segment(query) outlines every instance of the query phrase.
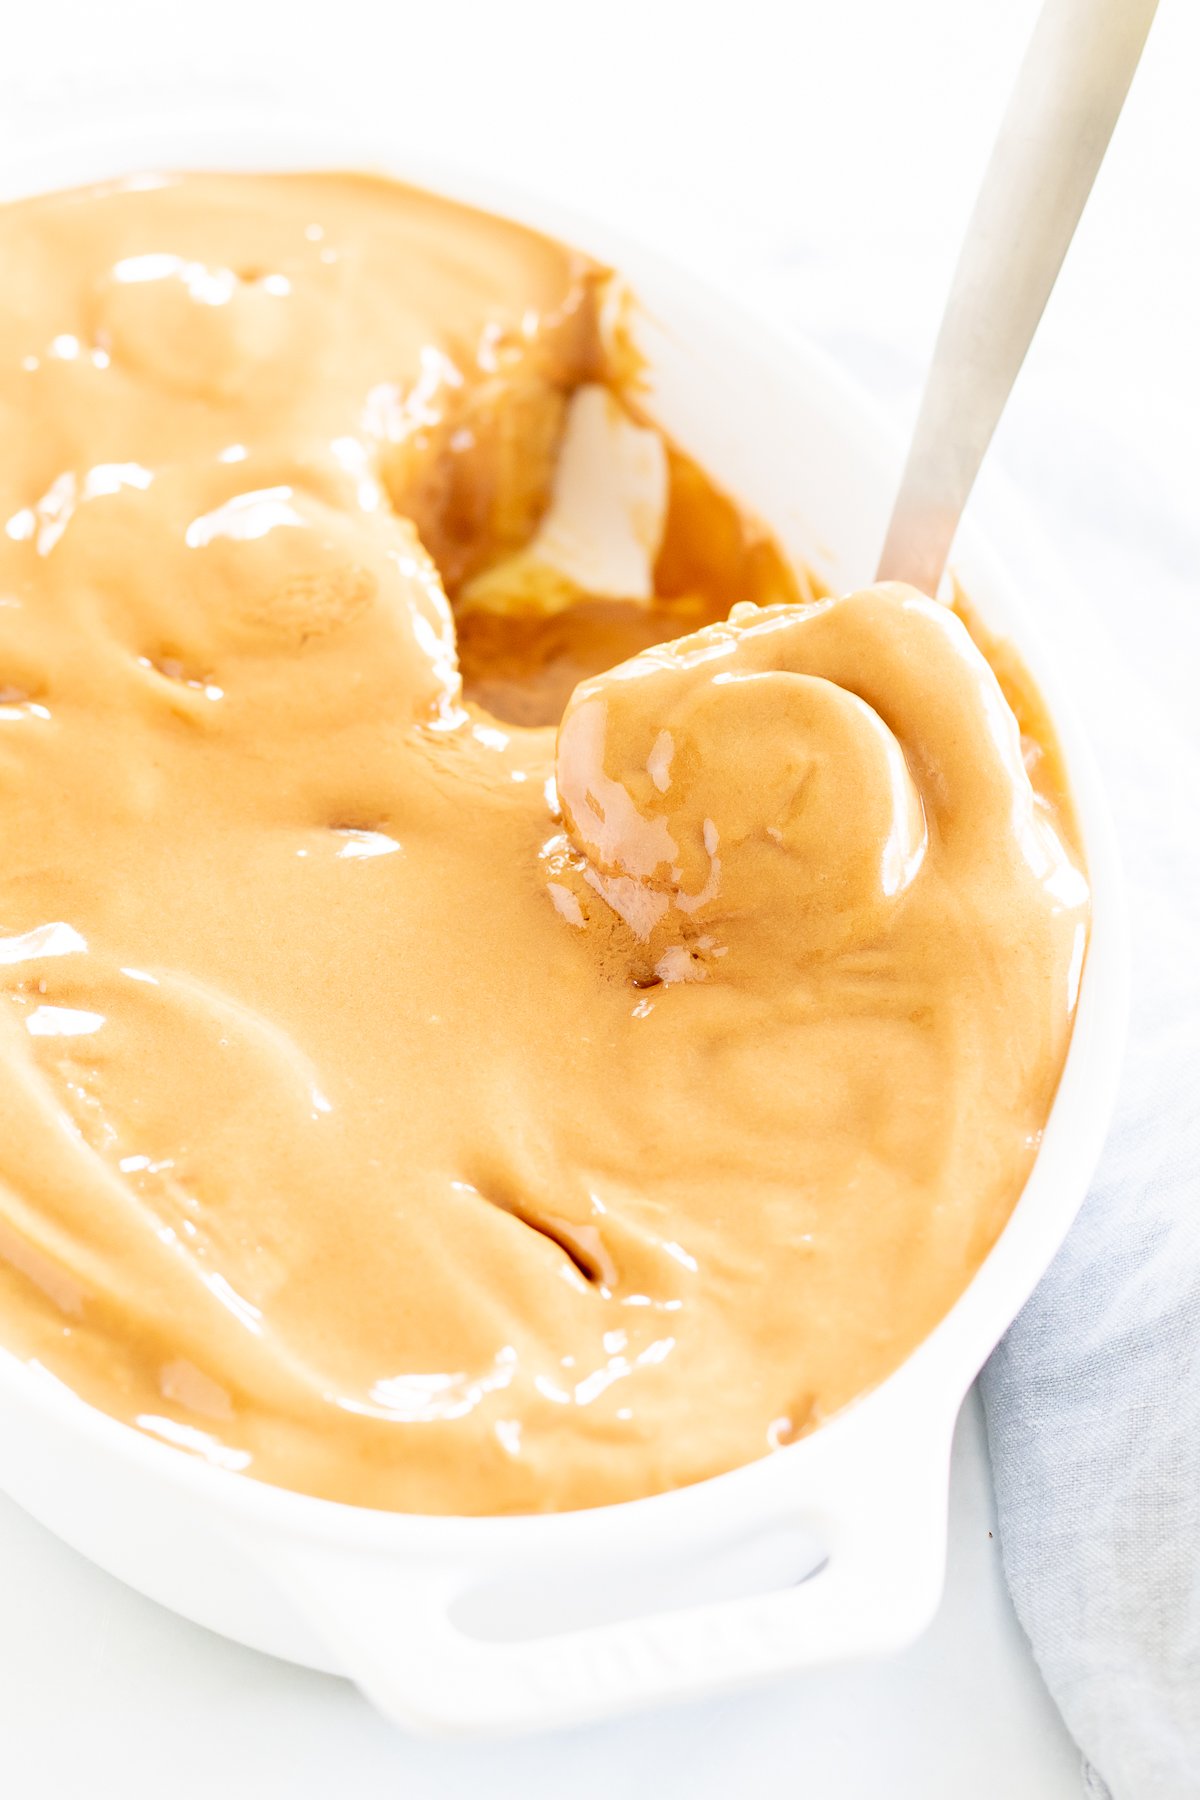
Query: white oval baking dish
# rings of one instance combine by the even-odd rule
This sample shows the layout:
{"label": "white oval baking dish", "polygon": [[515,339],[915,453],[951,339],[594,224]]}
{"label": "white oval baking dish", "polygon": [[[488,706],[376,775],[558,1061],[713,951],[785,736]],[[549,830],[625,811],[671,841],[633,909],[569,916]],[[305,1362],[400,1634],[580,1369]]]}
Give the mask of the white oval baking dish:
{"label": "white oval baking dish", "polygon": [[[943,1576],[949,1444],[958,1410],[971,1380],[1051,1259],[1079,1207],[1103,1142],[1116,1083],[1127,1007],[1127,953],[1118,855],[1098,775],[1061,684],[1000,564],[968,529],[955,564],[986,625],[1017,644],[1042,689],[1062,739],[1094,885],[1094,918],[1072,1046],[1034,1171],[1001,1239],[953,1311],[892,1377],[809,1438],[748,1467],[673,1494],[568,1515],[481,1519],[389,1515],[306,1498],[215,1469],[93,1411],[47,1375],[0,1351],[0,1486],[71,1545],[145,1594],[231,1638],[307,1665],[348,1674],[391,1719],[424,1730],[497,1733],[565,1725],[650,1703],[724,1690],[805,1667],[896,1650],[921,1631],[937,1607]],[[30,145],[0,173],[0,199],[156,167],[374,167],[527,221],[620,266],[642,303],[638,332],[652,373],[655,417],[837,588],[869,581],[899,461],[899,448],[863,398],[812,348],[719,301],[639,245],[483,177],[445,169],[422,156],[284,119],[158,120]]]}

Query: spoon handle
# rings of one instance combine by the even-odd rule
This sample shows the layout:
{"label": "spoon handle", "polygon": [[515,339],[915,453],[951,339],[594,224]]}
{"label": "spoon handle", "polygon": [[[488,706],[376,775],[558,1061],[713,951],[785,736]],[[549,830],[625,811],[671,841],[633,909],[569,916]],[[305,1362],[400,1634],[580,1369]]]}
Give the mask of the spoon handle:
{"label": "spoon handle", "polygon": [[878,571],[878,578],[904,580],[933,595],[938,585],[964,505],[1058,273],[1118,117],[1154,15],[1158,0],[1045,0],[1004,117],[960,252]]}

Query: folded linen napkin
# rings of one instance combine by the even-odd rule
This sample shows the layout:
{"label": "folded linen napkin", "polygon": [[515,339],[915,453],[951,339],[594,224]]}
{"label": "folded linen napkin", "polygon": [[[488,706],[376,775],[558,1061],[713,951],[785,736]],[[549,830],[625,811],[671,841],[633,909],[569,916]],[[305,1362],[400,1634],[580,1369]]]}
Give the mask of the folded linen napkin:
{"label": "folded linen napkin", "polygon": [[982,1379],[1006,1571],[1017,1611],[1051,1690],[1085,1757],[1084,1789],[1100,1800],[1200,1800],[1200,736],[1177,696],[1178,682],[1142,680],[1104,644],[1104,615],[1142,636],[1155,625],[1160,663],[1193,656],[1191,680],[1200,683],[1195,620],[1178,619],[1178,637],[1167,609],[1107,582],[1082,621],[1085,663],[1077,685],[1102,762],[1125,856],[1134,950],[1133,1013],[1122,1087],[1106,1151],[1084,1209],[1057,1259],[987,1366]]}

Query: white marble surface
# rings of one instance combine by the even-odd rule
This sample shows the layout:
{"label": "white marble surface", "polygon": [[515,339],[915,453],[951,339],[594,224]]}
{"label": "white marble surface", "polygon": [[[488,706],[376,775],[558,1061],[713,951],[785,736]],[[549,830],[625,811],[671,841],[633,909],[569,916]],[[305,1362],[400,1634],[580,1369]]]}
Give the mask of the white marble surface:
{"label": "white marble surface", "polygon": [[[970,200],[1036,8],[1035,0],[790,0],[740,0],[736,7],[625,0],[584,8],[549,0],[354,1],[306,9],[272,0],[61,0],[0,13],[0,155],[49,122],[284,94],[321,113],[352,109],[461,161],[477,159],[618,222],[786,324],[818,336],[906,424]],[[923,1643],[888,1664],[809,1677],[747,1699],[666,1713],[553,1740],[483,1749],[409,1743],[388,1731],[345,1684],[285,1668],[185,1625],[93,1570],[0,1499],[0,1791],[16,1800],[191,1800],[219,1792],[226,1800],[514,1797],[809,1796],[820,1800],[1069,1800],[1078,1793],[1077,1758],[1041,1685],[1003,1592],[981,1423],[972,1401],[956,1443],[949,1588],[941,1614]],[[1170,699],[1188,696],[1199,664],[1200,365],[1193,331],[1200,274],[1200,123],[1194,103],[1200,12],[1186,0],[1167,0],[1078,241],[982,480],[976,507],[999,536],[1048,542],[1073,580],[1056,636],[1084,606],[1096,629],[1120,634],[1127,667]]]}

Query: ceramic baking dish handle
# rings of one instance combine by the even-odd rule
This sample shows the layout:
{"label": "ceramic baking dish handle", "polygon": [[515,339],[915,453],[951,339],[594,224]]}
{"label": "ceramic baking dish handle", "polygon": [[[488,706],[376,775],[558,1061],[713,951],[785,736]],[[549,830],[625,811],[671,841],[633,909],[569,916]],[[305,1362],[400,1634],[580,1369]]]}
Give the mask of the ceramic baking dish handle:
{"label": "ceramic baking dish handle", "polygon": [[[275,1545],[275,1571],[351,1679],[386,1716],[408,1728],[427,1732],[499,1734],[567,1726],[644,1705],[740,1687],[790,1671],[897,1650],[918,1635],[936,1610],[944,1573],[949,1427],[937,1445],[906,1440],[865,1465],[815,1437],[803,1447],[810,1452],[790,1515],[825,1546],[825,1562],[808,1578],[784,1589],[515,1641],[485,1640],[462,1631],[451,1615],[455,1602],[481,1582],[480,1573],[449,1564],[417,1565],[401,1558],[391,1567],[376,1554],[296,1543]],[[553,1580],[553,1561],[531,1572],[531,1579]],[[699,1567],[704,1551],[692,1544],[686,1556]],[[788,1515],[781,1509],[765,1525],[777,1527]],[[596,1586],[603,1588],[604,1567],[596,1565]]]}

